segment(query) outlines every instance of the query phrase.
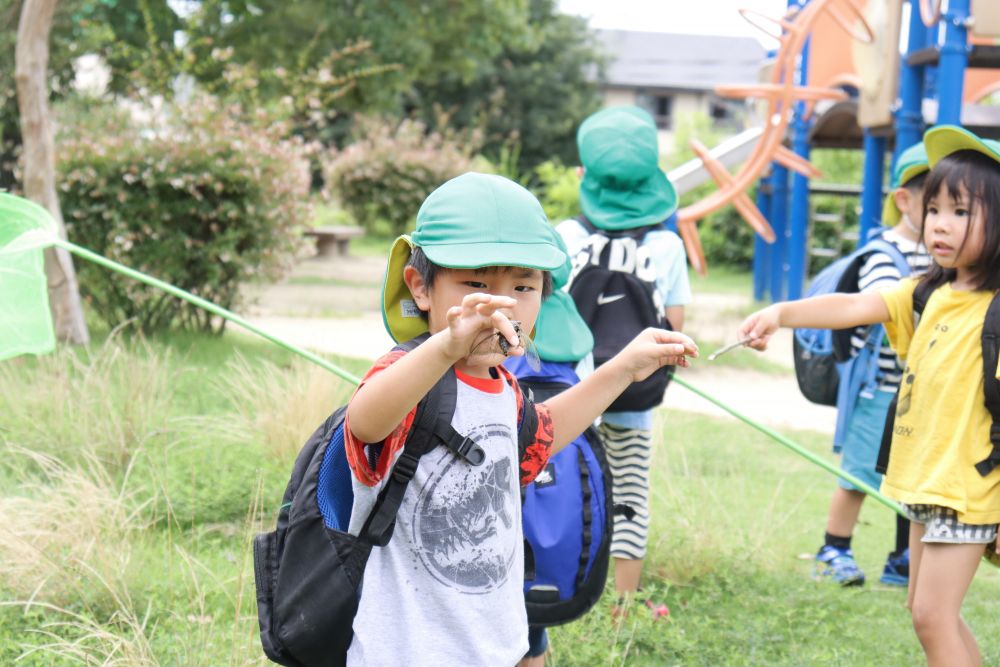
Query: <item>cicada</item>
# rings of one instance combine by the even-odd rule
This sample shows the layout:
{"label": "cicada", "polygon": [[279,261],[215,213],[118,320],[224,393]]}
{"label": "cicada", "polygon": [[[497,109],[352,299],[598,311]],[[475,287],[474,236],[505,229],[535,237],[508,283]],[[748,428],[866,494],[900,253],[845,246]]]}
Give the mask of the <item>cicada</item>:
{"label": "cicada", "polygon": [[[492,334],[488,335],[473,347],[471,354],[479,354],[500,353],[506,356],[511,356],[512,345],[501,332],[497,331]],[[522,331],[520,320],[510,320],[520,343],[519,347],[523,348],[525,360],[532,369],[538,372],[541,368],[541,364],[536,346],[529,336]],[[486,346],[490,349],[482,349]]]}
{"label": "cicada", "polygon": [[[524,356],[526,361],[531,368],[536,371],[540,371],[541,365],[540,360],[536,346],[530,336],[523,332],[520,321],[511,319],[511,323],[518,337],[521,346],[524,350]],[[511,345],[501,332],[497,332],[498,343],[501,350],[505,355],[510,356]]]}

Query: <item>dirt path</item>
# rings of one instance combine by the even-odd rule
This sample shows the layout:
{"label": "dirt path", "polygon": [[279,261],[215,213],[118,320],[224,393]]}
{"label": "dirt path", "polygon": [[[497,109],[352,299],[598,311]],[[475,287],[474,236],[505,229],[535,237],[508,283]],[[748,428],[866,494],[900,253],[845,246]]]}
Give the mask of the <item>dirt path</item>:
{"label": "dirt path", "polygon": [[[276,285],[248,289],[249,295],[258,302],[248,310],[251,322],[276,335],[308,348],[370,359],[378,357],[391,347],[393,342],[384,329],[379,308],[381,284],[385,263],[383,258],[344,257],[324,260],[313,259],[302,262],[287,280]],[[799,393],[791,366],[791,334],[783,330],[766,354],[768,360],[787,369],[785,373],[744,369],[729,365],[715,365],[706,359],[712,349],[702,349],[702,358],[681,375],[691,384],[746,415],[776,428],[810,430],[833,433],[836,415],[834,409],[809,403]],[[694,303],[688,310],[687,333],[706,348],[734,338],[737,325],[750,305],[750,296],[698,292],[695,285]],[[729,416],[723,410],[676,383],[668,389],[665,405],[671,408],[719,416]],[[731,354],[753,354],[746,350]]]}

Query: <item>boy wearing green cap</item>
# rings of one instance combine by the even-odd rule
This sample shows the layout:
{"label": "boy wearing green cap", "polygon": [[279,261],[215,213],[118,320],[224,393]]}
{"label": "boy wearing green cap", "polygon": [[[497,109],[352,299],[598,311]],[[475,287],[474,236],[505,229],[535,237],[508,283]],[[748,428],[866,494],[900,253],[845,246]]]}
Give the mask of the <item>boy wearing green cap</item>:
{"label": "boy wearing green cap", "polygon": [[[538,201],[521,186],[499,176],[466,173],[440,187],[423,202],[412,238],[400,237],[391,251],[383,293],[383,317],[391,336],[401,342],[427,333],[428,337],[411,352],[392,351],[374,364],[348,405],[345,427],[345,448],[352,471],[355,495],[350,531],[359,529],[399,457],[419,402],[453,368],[458,392],[451,427],[483,451],[479,464],[467,462],[441,446],[420,457],[396,518],[392,541],[372,551],[364,573],[363,587],[347,661],[349,665],[516,664],[528,647],[523,591],[523,547],[518,486],[532,481],[551,455],[583,431],[622,390],[666,364],[687,365],[685,355],[696,356],[695,343],[680,334],[650,329],[631,342],[613,362],[570,390],[542,404],[531,405],[502,364],[506,350],[516,355],[524,352],[520,337],[533,329],[543,296],[551,287],[550,273],[565,262]],[[538,422],[533,434],[519,447],[519,425]]]}
{"label": "boy wearing green cap", "polygon": [[[678,235],[666,227],[676,210],[678,201],[674,188],[659,167],[659,151],[656,126],[650,114],[636,107],[613,107],[592,114],[581,125],[576,136],[583,173],[580,188],[581,217],[560,223],[557,229],[565,241],[575,266],[569,289],[595,336],[594,362],[598,364],[622,347],[642,320],[654,315],[663,325],[679,332],[683,328],[684,307],[691,299],[684,246]],[[611,552],[615,559],[616,588],[621,595],[637,591],[646,549],[649,516],[648,489],[652,439],[652,407],[661,403],[667,378],[664,374],[657,385],[648,380],[648,390],[639,393],[636,386],[603,415],[599,429],[604,439],[613,480],[616,511]],[[585,287],[596,266],[603,272],[593,288]],[[666,607],[646,602],[658,617],[667,613]],[[631,290],[624,287],[625,281],[641,286]]]}
{"label": "boy wearing green cap", "polygon": [[[841,468],[878,489],[882,478],[875,468],[889,405],[899,386],[903,365],[883,336],[875,379],[877,390],[871,391],[863,386],[846,428],[842,443],[835,442],[835,447],[842,455]],[[882,239],[894,245],[905,258],[911,274],[923,273],[932,262],[921,240],[921,223],[923,216],[922,190],[929,170],[928,157],[922,142],[902,152],[893,173],[891,194],[885,200],[882,219],[884,225],[892,227],[881,234]],[[854,557],[851,547],[852,534],[866,495],[844,480],[839,479],[829,509],[824,542],[816,556],[816,574],[845,586],[862,586],[865,578]],[[893,287],[903,277],[892,258],[881,250],[868,255],[858,274],[858,291],[864,293]],[[888,556],[880,580],[883,584],[907,586],[909,573],[909,521],[897,515],[895,548]],[[869,327],[859,327],[851,338],[852,354],[857,355],[865,344]]]}

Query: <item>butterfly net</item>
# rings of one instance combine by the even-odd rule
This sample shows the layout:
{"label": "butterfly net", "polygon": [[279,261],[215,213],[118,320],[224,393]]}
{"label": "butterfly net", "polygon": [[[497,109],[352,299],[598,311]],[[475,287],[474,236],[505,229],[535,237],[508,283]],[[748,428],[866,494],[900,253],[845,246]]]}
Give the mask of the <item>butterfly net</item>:
{"label": "butterfly net", "polygon": [[55,338],[48,300],[43,253],[56,237],[56,225],[51,215],[42,207],[28,200],[0,192],[0,360],[27,353],[38,354],[49,352],[54,348]]}

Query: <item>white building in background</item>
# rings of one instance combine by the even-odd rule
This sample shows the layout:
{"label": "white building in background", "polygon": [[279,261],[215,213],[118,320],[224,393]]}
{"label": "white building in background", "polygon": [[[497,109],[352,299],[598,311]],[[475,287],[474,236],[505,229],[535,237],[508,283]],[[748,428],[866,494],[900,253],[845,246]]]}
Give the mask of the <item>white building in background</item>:
{"label": "white building in background", "polygon": [[605,106],[637,105],[653,114],[661,133],[660,146],[673,146],[672,135],[678,117],[684,113],[701,112],[710,117],[719,129],[734,133],[746,128],[750,109],[744,101],[721,98],[713,93],[715,86],[722,84],[753,84],[760,80],[760,71],[767,54],[759,41],[750,37],[661,33],[618,30],[597,30],[597,35],[609,59],[603,89]]}

